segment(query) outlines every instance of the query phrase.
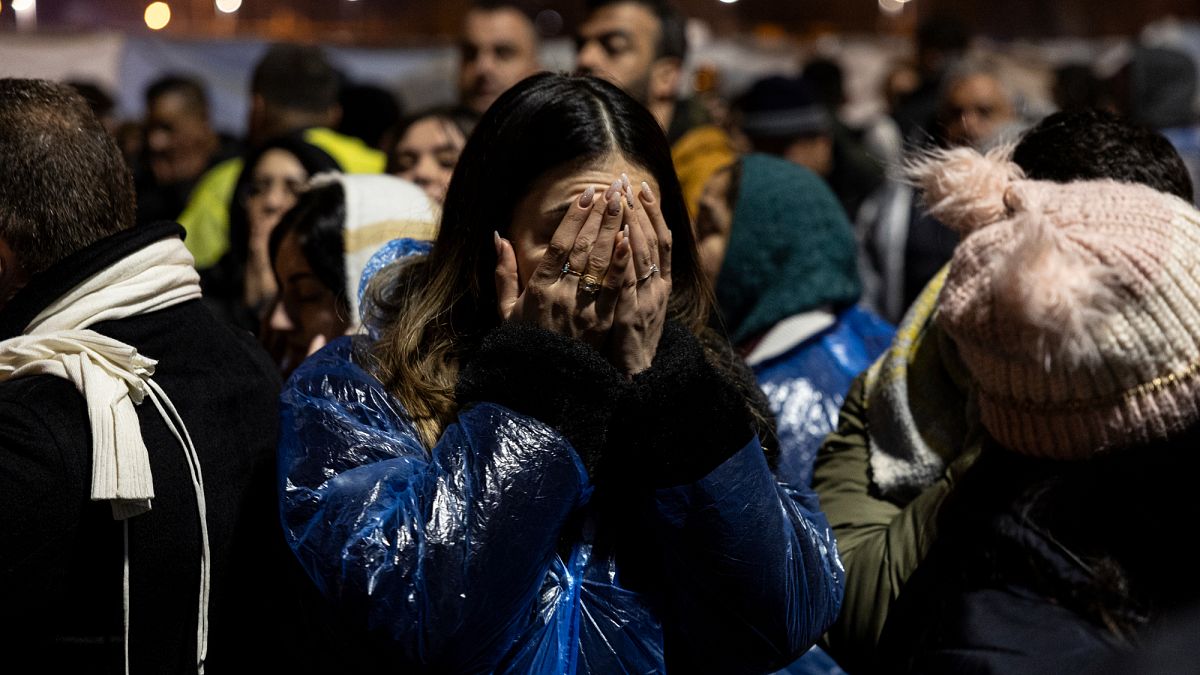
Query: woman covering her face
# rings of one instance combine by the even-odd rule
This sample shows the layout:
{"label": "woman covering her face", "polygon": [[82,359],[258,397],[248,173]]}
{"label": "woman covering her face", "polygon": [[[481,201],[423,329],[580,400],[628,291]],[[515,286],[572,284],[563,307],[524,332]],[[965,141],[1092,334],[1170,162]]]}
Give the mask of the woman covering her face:
{"label": "woman covering her face", "polygon": [[263,319],[274,301],[277,290],[269,259],[268,244],[271,232],[284,214],[293,206],[310,177],[319,173],[341,170],[335,160],[323,150],[294,136],[285,136],[270,141],[247,157],[236,185],[230,212],[230,249],[214,267],[202,272],[202,285],[208,305],[229,322],[255,332],[259,331]]}
{"label": "woman covering her face", "polygon": [[526,79],[496,101],[466,145],[447,193],[439,235],[430,253],[384,270],[371,282],[368,316],[386,318],[379,340],[340,338],[300,365],[284,393],[279,470],[288,543],[319,588],[364,629],[386,642],[404,665],[449,672],[766,672],[795,660],[821,634],[837,613],[843,584],[834,541],[809,489],[775,480],[772,433],[752,380],[723,341],[706,328],[711,294],[703,276],[665,136],[649,112],[617,88],[594,78],[543,74]]}

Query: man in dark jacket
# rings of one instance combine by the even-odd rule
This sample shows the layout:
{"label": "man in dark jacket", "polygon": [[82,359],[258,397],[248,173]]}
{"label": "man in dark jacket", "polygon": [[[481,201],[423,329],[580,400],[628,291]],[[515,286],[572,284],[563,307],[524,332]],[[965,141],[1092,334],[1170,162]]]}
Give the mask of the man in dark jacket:
{"label": "man in dark jacket", "polygon": [[268,593],[279,530],[273,504],[272,481],[278,383],[270,362],[250,338],[220,324],[200,303],[198,280],[175,223],[135,228],[133,183],[119,153],[83,100],[62,86],[35,80],[0,79],[0,155],[5,158],[5,179],[0,184],[0,646],[11,672],[121,672],[191,673],[242,670],[250,657],[262,653],[272,629],[259,609],[275,601]]}

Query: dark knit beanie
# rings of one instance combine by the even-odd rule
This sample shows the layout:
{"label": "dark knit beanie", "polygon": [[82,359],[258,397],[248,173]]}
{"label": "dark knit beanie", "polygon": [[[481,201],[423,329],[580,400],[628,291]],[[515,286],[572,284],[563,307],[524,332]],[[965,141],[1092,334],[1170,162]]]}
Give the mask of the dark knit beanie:
{"label": "dark knit beanie", "polygon": [[731,237],[716,285],[717,301],[731,341],[735,346],[761,334],[785,318],[828,305],[838,308],[856,302],[862,290],[857,270],[857,249],[852,228],[840,203],[822,179],[799,165],[771,156],[756,154],[742,158],[740,187],[734,210]]}
{"label": "dark knit beanie", "polygon": [[803,79],[778,76],[773,76],[757,81],[740,100],[738,106],[743,114],[741,125],[744,132],[751,138],[788,138],[828,133],[832,127],[832,120],[825,106],[816,98],[808,84]]}

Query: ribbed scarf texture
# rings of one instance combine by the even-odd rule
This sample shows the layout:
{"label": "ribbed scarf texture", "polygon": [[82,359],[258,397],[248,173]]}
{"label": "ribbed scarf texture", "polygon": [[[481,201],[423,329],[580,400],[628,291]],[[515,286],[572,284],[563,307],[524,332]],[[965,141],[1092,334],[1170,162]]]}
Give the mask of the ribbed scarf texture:
{"label": "ribbed scarf texture", "polygon": [[122,522],[125,549],[123,587],[125,671],[129,673],[130,573],[128,519],[151,510],[154,488],[150,464],[135,406],[149,398],[186,454],[196,497],[201,534],[200,580],[197,637],[197,671],[203,674],[207,650],[210,562],[205,499],[199,459],[190,435],[169,397],[152,379],[156,361],[137,352],[136,348],[88,329],[97,323],[150,313],[202,297],[193,258],[180,239],[172,237],[144,247],[92,276],[55,301],[34,318],[19,336],[0,342],[0,381],[35,375],[50,375],[70,381],[85,399],[92,439],[92,465],[91,500],[110,502],[114,518]]}
{"label": "ribbed scarf texture", "polygon": [[22,335],[0,342],[0,381],[33,375],[50,375],[69,380],[85,398],[91,427],[93,447],[92,499],[111,501],[115,519],[124,519],[149,510],[154,493],[149,460],[134,405],[143,401],[156,363],[130,346],[87,329],[99,322],[126,318],[163,309],[201,296],[201,290],[191,257],[181,240],[172,238],[149,245],[90,278],[43,310],[28,326]]}

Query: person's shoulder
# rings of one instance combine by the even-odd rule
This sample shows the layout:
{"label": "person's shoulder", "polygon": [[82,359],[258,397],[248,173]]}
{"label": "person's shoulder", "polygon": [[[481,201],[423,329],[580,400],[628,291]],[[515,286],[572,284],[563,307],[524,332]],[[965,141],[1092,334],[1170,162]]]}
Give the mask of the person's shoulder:
{"label": "person's shoulder", "polygon": [[274,365],[252,334],[217,318],[201,300],[193,300],[152,313],[96,324],[93,330],[131,345],[160,362],[157,373],[206,379],[220,375],[232,386],[239,381],[249,388],[277,392],[280,384],[280,378]]}
{"label": "person's shoulder", "polygon": [[48,375],[34,375],[0,382],[0,448],[16,450],[19,445],[22,452],[29,452],[33,447],[56,448],[58,452],[70,452],[74,449],[87,449],[90,445],[90,432],[84,400],[73,385],[64,379]]}
{"label": "person's shoulder", "polygon": [[178,328],[195,335],[197,342],[220,346],[219,358],[226,369],[242,378],[252,378],[272,385],[274,391],[278,391],[281,381],[278,370],[255,336],[248,331],[219,319],[209,308],[198,300],[181,306],[182,321]]}
{"label": "person's shoulder", "polygon": [[398,417],[408,418],[399,403],[369,369],[360,364],[361,356],[370,347],[364,336],[343,336],[334,340],[310,356],[297,367],[285,384],[282,398],[285,403],[290,399],[315,397],[327,400],[344,400],[357,403],[369,403],[376,407],[385,407]]}
{"label": "person's shoulder", "polygon": [[6,380],[0,383],[0,417],[24,417],[30,410],[36,414],[51,410],[54,403],[71,401],[76,390],[67,380],[49,375],[35,375]]}
{"label": "person's shoulder", "polygon": [[[193,191],[193,195],[203,195],[216,192],[227,192],[231,193],[234,185],[243,168],[243,161],[241,157],[235,156],[216,163],[201,175]],[[221,201],[226,202],[227,198]]]}
{"label": "person's shoulder", "polygon": [[870,309],[857,304],[843,310],[838,316],[838,325],[861,341],[868,365],[879,357],[889,348],[896,333],[896,328],[890,323]]}
{"label": "person's shoulder", "polygon": [[704,124],[686,129],[671,145],[673,158],[690,159],[694,156],[712,153],[734,153],[733,140],[726,131],[716,125]]}
{"label": "person's shoulder", "polygon": [[386,156],[381,152],[368,146],[360,139],[342,134],[324,127],[312,127],[303,132],[304,140],[329,154],[346,173],[383,173],[386,163]]}

